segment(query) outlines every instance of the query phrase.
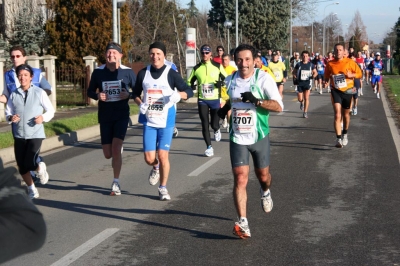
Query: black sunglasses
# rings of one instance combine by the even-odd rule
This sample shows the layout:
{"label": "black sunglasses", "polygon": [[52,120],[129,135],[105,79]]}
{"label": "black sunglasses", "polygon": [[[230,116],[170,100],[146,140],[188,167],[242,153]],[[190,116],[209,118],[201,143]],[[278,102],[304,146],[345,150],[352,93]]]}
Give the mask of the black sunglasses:
{"label": "black sunglasses", "polygon": [[204,55],[205,54],[206,55],[210,53],[211,52],[200,52]]}

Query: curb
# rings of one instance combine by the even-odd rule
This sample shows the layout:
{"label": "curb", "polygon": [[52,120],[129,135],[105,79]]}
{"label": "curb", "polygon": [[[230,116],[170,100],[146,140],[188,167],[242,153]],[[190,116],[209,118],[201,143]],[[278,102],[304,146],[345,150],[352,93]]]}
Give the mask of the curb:
{"label": "curb", "polygon": [[[98,124],[94,126],[90,127],[71,132],[59,135],[54,136],[43,140],[41,148],[41,153],[57,148],[70,145],[76,142],[81,141],[100,136],[100,128]],[[14,147],[10,147],[8,148],[0,149],[0,157],[3,161],[4,164],[10,163],[15,161],[14,151]],[[136,125],[138,120],[138,115],[132,115],[129,122],[128,126]]]}

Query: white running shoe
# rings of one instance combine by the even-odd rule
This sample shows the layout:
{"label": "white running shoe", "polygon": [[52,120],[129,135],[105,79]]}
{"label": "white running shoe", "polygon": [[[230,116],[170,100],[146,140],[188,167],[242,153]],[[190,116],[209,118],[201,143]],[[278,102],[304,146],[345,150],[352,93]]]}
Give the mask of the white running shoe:
{"label": "white running shoe", "polygon": [[266,195],[264,195],[264,191],[260,188],[261,196],[261,205],[264,212],[268,213],[272,211],[273,206],[273,202],[271,197],[271,193],[270,192]]}
{"label": "white running shoe", "polygon": [[114,196],[114,195],[118,196],[121,195],[121,191],[119,182],[115,182],[115,180],[112,184],[111,190],[111,194],[110,195]]}
{"label": "white running shoe", "polygon": [[322,89],[320,89],[319,94],[322,94],[323,93]]}
{"label": "white running shoe", "polygon": [[330,87],[329,89],[328,87],[328,93],[332,92],[331,91]]}
{"label": "white running shoe", "polygon": [[340,148],[344,147],[343,146],[343,143],[341,138],[337,138],[335,147]]}
{"label": "white running shoe", "polygon": [[357,115],[357,107],[354,107],[353,111],[353,115]]}
{"label": "white running shoe", "polygon": [[40,183],[43,185],[47,183],[49,179],[49,176],[47,172],[47,168],[45,163],[43,162],[39,162],[39,166],[40,170],[37,173],[38,178],[40,179]]}
{"label": "white running shoe", "polygon": [[360,88],[360,95],[363,96],[363,88]]}
{"label": "white running shoe", "polygon": [[159,169],[154,169],[154,168],[153,166],[149,175],[149,181],[150,185],[156,185],[158,182],[160,178]]}
{"label": "white running shoe", "polygon": [[222,126],[223,128],[227,128],[228,124],[227,122],[227,118],[225,117],[223,120]]}
{"label": "white running shoe", "polygon": [[237,223],[236,221],[233,230],[233,234],[243,239],[250,238],[251,236],[251,235],[248,223],[244,221],[238,221]]}
{"label": "white running shoe", "polygon": [[375,94],[377,95],[377,99],[380,99],[380,93],[378,92]]}
{"label": "white running shoe", "polygon": [[39,193],[36,187],[33,187],[32,189],[28,187],[28,195],[30,199],[39,198]]}
{"label": "white running shoe", "polygon": [[174,126],[173,137],[176,138],[178,136],[179,132],[177,128],[175,127]]}
{"label": "white running shoe", "polygon": [[158,187],[160,188],[158,188],[160,200],[164,201],[169,200],[171,200],[171,198],[168,192],[167,188],[163,187],[163,188]]}
{"label": "white running shoe", "polygon": [[216,142],[219,142],[221,139],[221,133],[219,128],[218,130],[214,132],[214,138]]}
{"label": "white running shoe", "polygon": [[209,157],[214,156],[214,151],[212,147],[210,145],[206,150],[205,152],[205,156]]}
{"label": "white running shoe", "polygon": [[348,144],[348,139],[347,134],[343,134],[342,139],[342,145],[345,146]]}

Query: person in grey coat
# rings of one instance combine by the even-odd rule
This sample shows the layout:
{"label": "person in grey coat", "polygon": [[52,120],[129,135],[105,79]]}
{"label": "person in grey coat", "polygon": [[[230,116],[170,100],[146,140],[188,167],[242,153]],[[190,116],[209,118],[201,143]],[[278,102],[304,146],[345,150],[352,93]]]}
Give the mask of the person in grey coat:
{"label": "person in grey coat", "polygon": [[39,154],[42,142],[45,137],[43,122],[49,122],[54,116],[54,109],[45,91],[38,87],[32,84],[33,74],[33,69],[29,65],[23,64],[16,68],[16,74],[21,85],[18,89],[11,93],[6,108],[6,116],[9,123],[12,123],[12,131],[14,139],[14,152],[19,171],[28,188],[28,194],[31,199],[39,197],[39,193],[31,177],[30,171],[36,171],[40,180],[41,184],[47,184],[49,177],[45,163],[39,159]]}

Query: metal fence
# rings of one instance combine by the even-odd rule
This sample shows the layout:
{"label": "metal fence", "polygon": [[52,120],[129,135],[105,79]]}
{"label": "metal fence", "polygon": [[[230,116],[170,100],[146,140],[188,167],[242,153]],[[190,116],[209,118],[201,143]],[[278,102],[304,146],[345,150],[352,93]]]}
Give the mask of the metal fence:
{"label": "metal fence", "polygon": [[62,68],[56,69],[56,89],[57,105],[76,105],[80,106],[89,104],[89,100],[87,96],[87,89],[89,85],[90,79],[90,66],[84,67],[72,67]]}

